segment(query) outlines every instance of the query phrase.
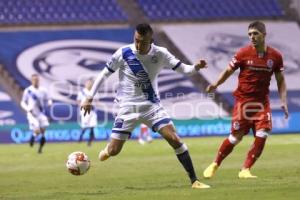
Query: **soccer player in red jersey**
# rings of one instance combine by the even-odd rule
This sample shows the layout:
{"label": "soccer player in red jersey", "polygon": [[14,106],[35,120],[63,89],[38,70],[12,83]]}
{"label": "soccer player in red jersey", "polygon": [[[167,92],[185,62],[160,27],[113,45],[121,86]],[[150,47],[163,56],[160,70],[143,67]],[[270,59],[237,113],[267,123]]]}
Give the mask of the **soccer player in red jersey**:
{"label": "soccer player in red jersey", "polygon": [[221,163],[232,151],[235,146],[242,140],[243,136],[248,134],[251,128],[255,137],[254,142],[249,151],[245,161],[241,170],[238,174],[239,178],[258,178],[250,173],[250,169],[262,153],[265,143],[267,137],[271,131],[272,127],[271,114],[269,98],[269,88],[271,77],[274,72],[281,101],[281,106],[285,114],[285,118],[288,118],[287,96],[285,80],[283,73],[284,69],[282,55],[275,49],[265,44],[266,31],[265,24],[259,21],[254,21],[248,27],[248,34],[251,44],[240,49],[235,55],[229,65],[220,75],[217,81],[207,87],[206,91],[211,92],[228,79],[233,74],[235,70],[240,69],[238,80],[238,87],[234,92],[235,102],[233,110],[231,133],[222,143],[218,151],[215,161],[206,168],[203,173],[205,178],[210,178],[214,175]]}

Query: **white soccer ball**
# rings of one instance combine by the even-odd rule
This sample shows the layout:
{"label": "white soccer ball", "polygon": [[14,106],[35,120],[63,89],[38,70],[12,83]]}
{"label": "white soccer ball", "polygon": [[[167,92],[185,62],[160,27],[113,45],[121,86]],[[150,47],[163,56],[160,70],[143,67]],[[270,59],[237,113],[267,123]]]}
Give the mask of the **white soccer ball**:
{"label": "white soccer ball", "polygon": [[67,168],[70,173],[77,176],[85,174],[88,171],[90,167],[90,160],[89,160],[87,155],[83,152],[78,151],[71,153],[68,157],[68,161],[67,159],[66,166]]}

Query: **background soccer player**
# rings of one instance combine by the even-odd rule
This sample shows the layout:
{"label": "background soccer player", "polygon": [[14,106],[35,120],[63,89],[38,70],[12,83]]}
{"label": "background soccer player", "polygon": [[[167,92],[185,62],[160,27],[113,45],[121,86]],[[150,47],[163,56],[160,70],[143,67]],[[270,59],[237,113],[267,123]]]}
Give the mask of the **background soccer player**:
{"label": "background soccer player", "polygon": [[120,108],[116,117],[112,131],[111,140],[105,148],[99,154],[99,158],[102,162],[112,156],[117,155],[121,150],[125,142],[130,136],[132,131],[139,123],[143,123],[160,133],[167,141],[175,151],[176,155],[188,174],[192,184],[192,188],[209,188],[209,186],[199,182],[195,173],[192,161],[189,154],[187,146],[181,141],[177,134],[173,124],[169,116],[160,104],[159,93],[157,87],[157,77],[160,71],[165,67],[169,68],[184,74],[189,74],[196,73],[201,68],[206,67],[206,63],[203,59],[194,65],[187,65],[181,62],[177,59],[165,48],[154,45],[152,41],[153,30],[149,24],[138,24],[134,36],[134,44],[132,44],[122,47],[113,54],[111,61],[108,62],[105,69],[99,74],[91,90],[91,96],[87,98],[82,107],[86,112],[90,112],[93,97],[101,84],[104,80],[119,68],[119,86],[116,100]]}
{"label": "background soccer player", "polygon": [[[83,111],[80,112],[80,119],[81,133],[79,138],[79,142],[81,142],[83,136],[86,131],[89,130],[89,133],[88,146],[91,146],[91,144],[94,138],[94,129],[97,125],[97,114],[93,107],[89,114],[86,115],[85,116]],[[93,82],[91,79],[87,79],[85,83],[85,87],[81,90],[78,93],[77,97],[77,101],[80,107],[81,104],[87,96],[92,86]]]}
{"label": "background soccer player", "polygon": [[143,145],[147,142],[148,143],[152,142],[153,138],[152,139],[151,132],[150,133],[149,129],[145,124],[141,124],[140,126],[140,130],[138,136],[138,142]]}
{"label": "background soccer player", "polygon": [[269,88],[271,77],[274,72],[277,83],[279,93],[281,100],[281,105],[287,119],[288,117],[287,97],[286,86],[283,71],[284,70],[282,56],[277,50],[265,44],[266,31],[265,24],[259,21],[255,21],[248,26],[248,34],[251,44],[240,49],[233,58],[229,65],[221,74],[217,82],[207,87],[207,92],[211,92],[224,82],[229,77],[233,74],[235,70],[240,69],[237,88],[234,92],[235,102],[233,112],[231,134],[223,142],[219,149],[215,160],[203,173],[204,177],[209,178],[213,176],[223,160],[231,153],[233,149],[251,129],[253,130],[255,137],[254,142],[249,151],[241,171],[238,174],[239,178],[257,178],[250,173],[250,169],[261,154],[263,150],[267,136],[270,134],[272,127],[271,114],[269,98]]}
{"label": "background soccer player", "polygon": [[44,134],[45,134],[45,128],[50,125],[47,117],[45,113],[46,111],[46,105],[50,106],[52,104],[52,100],[48,98],[47,92],[45,88],[40,87],[39,82],[39,78],[37,74],[33,74],[31,77],[31,86],[27,87],[24,91],[23,96],[21,102],[21,106],[27,113],[27,117],[29,125],[30,130],[34,131],[30,139],[30,144],[31,148],[34,145],[35,137],[40,134],[41,134],[40,143],[40,145],[38,149],[38,153],[42,153],[42,149],[46,141]]}

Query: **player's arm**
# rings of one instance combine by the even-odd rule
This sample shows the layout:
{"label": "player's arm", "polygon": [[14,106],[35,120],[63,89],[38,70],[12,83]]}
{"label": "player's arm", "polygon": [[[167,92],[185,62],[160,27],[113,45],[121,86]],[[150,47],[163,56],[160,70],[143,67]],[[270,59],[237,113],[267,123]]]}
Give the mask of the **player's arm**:
{"label": "player's arm", "polygon": [[27,112],[31,111],[30,110],[29,106],[28,105],[26,102],[29,101],[26,99],[28,99],[27,95],[27,91],[26,89],[23,93],[23,94],[20,104],[23,109]]}
{"label": "player's arm", "polygon": [[163,63],[164,67],[169,68],[175,71],[185,75],[189,75],[196,74],[200,69],[208,67],[207,66],[207,64],[205,60],[201,59],[196,64],[192,65],[190,65],[183,63],[179,60],[165,48],[161,48],[161,52],[163,56]]}
{"label": "player's arm", "polygon": [[28,92],[29,91],[25,90],[22,97],[20,104],[21,106],[25,111],[30,113],[33,114],[32,112],[33,108],[33,107],[32,103],[28,102],[30,101],[29,99]]}
{"label": "player's arm", "polygon": [[235,70],[230,66],[228,66],[219,76],[218,80],[214,83],[210,85],[206,88],[206,92],[211,92],[217,89],[217,87],[223,83],[233,74]]}
{"label": "player's arm", "polygon": [[288,112],[287,99],[287,91],[286,87],[285,78],[282,71],[277,71],[279,72],[275,72],[275,76],[277,84],[278,90],[280,96],[281,102],[281,107],[283,110],[285,114],[285,118],[288,118],[289,114]]}
{"label": "player's arm", "polygon": [[123,64],[122,48],[121,46],[112,56],[112,57],[109,62],[106,63],[106,67],[101,71],[94,82],[92,87],[87,96],[81,105],[81,109],[84,109],[84,116],[91,111],[92,107],[92,103],[93,99],[102,83],[113,73]]}
{"label": "player's arm", "polygon": [[81,109],[84,109],[84,114],[85,116],[87,112],[89,115],[91,108],[92,110],[92,102],[94,97],[102,83],[114,72],[110,71],[107,67],[100,72],[95,81],[90,91],[88,96],[85,99],[81,105]]}
{"label": "player's arm", "polygon": [[194,74],[199,71],[199,70],[207,67],[207,64],[205,60],[199,60],[199,62],[193,65],[189,65],[179,62],[174,68],[174,70],[178,72],[189,76],[190,75]]}
{"label": "player's arm", "polygon": [[29,106],[23,101],[22,100],[20,104],[21,106],[26,112],[30,112],[31,108],[30,110]]}
{"label": "player's arm", "polygon": [[77,96],[76,101],[78,106],[80,107],[81,106],[82,98],[83,100],[82,93],[80,90],[77,94]]}

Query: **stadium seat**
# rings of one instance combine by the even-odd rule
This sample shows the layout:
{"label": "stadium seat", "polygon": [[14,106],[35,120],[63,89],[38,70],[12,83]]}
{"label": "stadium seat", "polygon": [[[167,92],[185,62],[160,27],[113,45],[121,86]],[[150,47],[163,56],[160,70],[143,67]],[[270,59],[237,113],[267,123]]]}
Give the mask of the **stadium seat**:
{"label": "stadium seat", "polygon": [[92,22],[93,23],[103,23],[126,22],[128,18],[125,12],[118,5],[116,0],[104,0],[100,1],[96,0],[24,0],[20,1],[12,0],[8,0],[6,1],[0,1],[0,25],[16,25],[39,24],[57,24],[80,23]]}
{"label": "stadium seat", "polygon": [[225,19],[236,19],[245,18],[245,19],[261,17],[269,18],[274,17],[280,17],[284,15],[284,13],[278,1],[279,0],[253,0],[250,2],[247,0],[216,0],[212,1],[202,0],[173,0],[171,4],[170,1],[166,0],[137,0],[138,4],[149,19],[153,21],[167,21],[190,20],[204,20]]}

